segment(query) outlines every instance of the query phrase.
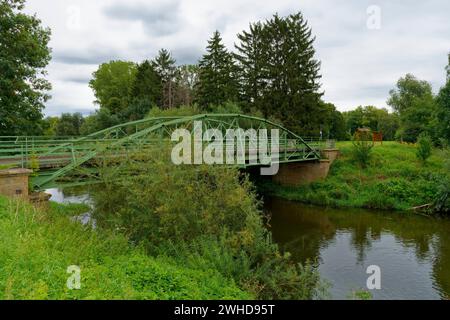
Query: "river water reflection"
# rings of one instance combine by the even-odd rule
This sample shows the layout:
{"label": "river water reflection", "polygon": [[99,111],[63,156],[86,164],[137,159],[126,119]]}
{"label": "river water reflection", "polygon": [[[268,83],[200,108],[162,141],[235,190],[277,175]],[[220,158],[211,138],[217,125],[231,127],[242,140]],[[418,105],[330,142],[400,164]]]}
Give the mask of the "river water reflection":
{"label": "river water reflection", "polygon": [[347,299],[352,291],[366,289],[366,281],[369,276],[366,272],[368,266],[377,264],[381,269],[381,290],[371,291],[374,299],[448,299],[450,295],[450,220],[429,218],[415,215],[395,212],[380,212],[352,209],[327,209],[310,206],[275,198],[265,200],[265,209],[273,215],[270,222],[274,240],[291,253],[296,261],[303,262],[308,259],[318,261],[320,274],[331,283],[330,293],[334,299]]}

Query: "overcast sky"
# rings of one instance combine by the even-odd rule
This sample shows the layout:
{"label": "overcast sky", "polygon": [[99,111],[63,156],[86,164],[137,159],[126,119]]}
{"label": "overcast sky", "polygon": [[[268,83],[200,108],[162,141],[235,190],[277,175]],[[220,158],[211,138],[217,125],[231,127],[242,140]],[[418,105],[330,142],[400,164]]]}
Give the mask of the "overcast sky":
{"label": "overcast sky", "polygon": [[96,109],[92,90],[87,86],[92,74],[100,63],[115,59],[131,60],[137,62],[154,57],[160,48],[168,48],[180,64],[197,62],[203,53],[207,40],[216,29],[220,31],[228,48],[232,50],[238,33],[247,28],[249,23],[268,18],[276,11],[281,15],[302,11],[317,39],[315,43],[318,58],[322,63],[322,89],[325,93],[324,100],[336,104],[341,111],[353,109],[359,105],[373,105],[385,108],[389,91],[400,77],[409,72],[432,83],[435,93],[445,81],[445,68],[450,47],[450,0],[385,0],[381,1],[351,0],[281,0],[272,1],[256,0],[95,0],[28,0],[27,11],[37,13],[43,24],[52,28],[52,42],[53,58],[48,68],[49,78],[53,85],[52,98],[47,104],[46,115],[58,115],[63,112],[81,112],[87,115]]}

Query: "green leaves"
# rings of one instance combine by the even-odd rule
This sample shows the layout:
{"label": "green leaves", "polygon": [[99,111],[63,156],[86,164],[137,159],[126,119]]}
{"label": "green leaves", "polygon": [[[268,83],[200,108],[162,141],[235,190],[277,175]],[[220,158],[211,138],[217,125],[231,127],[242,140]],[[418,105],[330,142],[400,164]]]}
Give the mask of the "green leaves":
{"label": "green leaves", "polygon": [[199,80],[196,86],[196,101],[205,111],[212,105],[220,105],[230,101],[232,102],[237,101],[238,97],[237,69],[232,54],[228,52],[223,43],[219,32],[215,31],[212,38],[208,41],[207,52],[203,57],[199,64]]}
{"label": "green leaves", "polygon": [[250,31],[244,31],[237,36],[240,42],[236,47],[237,51],[235,55],[238,65],[242,100],[247,109],[255,109],[261,112],[264,117],[274,117],[280,119],[288,128],[296,132],[310,134],[314,130],[314,134],[319,134],[321,122],[317,116],[319,112],[320,84],[320,63],[314,58],[315,52],[313,45],[314,40],[311,31],[301,13],[296,13],[283,18],[275,14],[271,19],[250,25]]}
{"label": "green leaves", "polygon": [[1,104],[0,113],[0,135],[32,135],[40,134],[42,130],[38,121],[42,119],[42,111],[45,103],[49,98],[48,92],[51,88],[50,83],[43,78],[46,74],[44,69],[50,60],[50,50],[48,46],[50,38],[50,30],[41,26],[41,21],[34,16],[27,15],[22,12],[24,5],[24,0],[9,0],[0,2],[0,100]]}
{"label": "green leaves", "polygon": [[427,159],[431,156],[432,150],[432,141],[430,136],[426,134],[421,134],[419,137],[417,144],[417,148],[416,155],[418,159],[425,163]]}

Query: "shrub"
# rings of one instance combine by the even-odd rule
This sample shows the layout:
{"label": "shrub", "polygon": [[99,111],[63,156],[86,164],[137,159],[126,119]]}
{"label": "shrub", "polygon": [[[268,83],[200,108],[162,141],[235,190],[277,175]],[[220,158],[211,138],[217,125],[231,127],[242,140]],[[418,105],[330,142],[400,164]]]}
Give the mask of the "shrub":
{"label": "shrub", "polygon": [[416,154],[417,158],[423,162],[427,162],[425,161],[431,156],[432,150],[432,141],[430,136],[426,134],[421,134],[419,137],[417,144],[417,149]]}
{"label": "shrub", "polygon": [[[252,295],[239,289],[231,278],[226,278],[213,270],[187,268],[185,264],[162,257],[148,257],[142,248],[130,246],[126,238],[119,234],[105,230],[92,230],[70,220],[69,216],[85,212],[86,207],[67,205],[57,205],[52,202],[48,211],[39,210],[20,200],[8,200],[0,195],[0,259],[1,263],[0,288],[0,299],[50,299],[54,300],[65,299],[252,299]],[[68,290],[66,283],[68,276],[66,268],[72,264],[81,267],[81,290]]]}
{"label": "shrub", "polygon": [[362,132],[355,135],[353,139],[353,146],[352,155],[354,160],[359,164],[361,168],[366,168],[370,162],[371,154],[372,149],[374,145],[370,132]]}
{"label": "shrub", "polygon": [[100,227],[121,231],[134,242],[143,244],[149,253],[154,255],[167,254],[185,263],[189,261],[192,267],[218,270],[223,276],[232,276],[241,287],[254,293],[258,298],[297,299],[308,299],[317,297],[320,283],[316,269],[309,265],[300,266],[292,262],[288,255],[282,255],[272,242],[270,234],[263,224],[261,215],[253,188],[247,177],[240,174],[236,169],[220,166],[174,166],[170,160],[170,149],[149,149],[137,154],[133,154],[113,169],[104,166],[100,173],[105,185],[93,194],[95,205],[95,216]]}

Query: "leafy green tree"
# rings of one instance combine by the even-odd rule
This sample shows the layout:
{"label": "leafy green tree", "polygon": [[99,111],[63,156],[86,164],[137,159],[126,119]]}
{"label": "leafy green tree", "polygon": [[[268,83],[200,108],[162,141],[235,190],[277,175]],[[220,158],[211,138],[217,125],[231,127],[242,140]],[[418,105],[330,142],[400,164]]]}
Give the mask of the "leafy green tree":
{"label": "leafy green tree", "polygon": [[176,60],[174,59],[169,51],[165,49],[161,49],[158,54],[154,61],[155,69],[161,79],[162,83],[162,103],[161,105],[163,109],[170,109],[174,107],[174,96],[175,80],[177,73]]}
{"label": "leafy green tree", "polygon": [[90,134],[95,132],[100,131],[97,119],[96,114],[92,114],[84,118],[84,121],[80,129],[80,133],[82,136],[86,136]]}
{"label": "leafy green tree", "polygon": [[42,124],[43,131],[43,135],[51,137],[56,135],[57,126],[59,121],[59,117],[48,117],[43,120],[43,126]]}
{"label": "leafy green tree", "polygon": [[331,103],[326,103],[320,100],[319,107],[320,107],[319,111],[314,114],[318,117],[314,121],[319,124],[322,132],[322,138],[326,139],[347,140],[347,136],[346,125],[345,120],[342,114],[337,109],[335,105]]}
{"label": "leafy green tree", "polygon": [[132,62],[123,61],[117,60],[119,61],[111,61],[100,65],[97,71],[93,72],[93,78],[88,85],[93,89],[96,99],[95,103],[99,104],[101,108],[105,108],[115,115],[119,115],[129,106],[132,87],[136,76],[137,69],[136,64]]}
{"label": "leafy green tree", "polygon": [[43,117],[42,111],[45,103],[50,97],[47,93],[51,88],[50,84],[44,77],[46,73],[45,69],[51,58],[48,45],[50,38],[50,29],[41,27],[41,21],[34,15],[28,15],[23,12],[25,0],[1,0],[0,5],[0,122],[0,135],[31,135],[42,134],[41,121]]}
{"label": "leafy green tree", "polygon": [[433,123],[433,127],[435,130],[435,141],[444,141],[445,144],[450,145],[450,53],[449,56],[449,64],[446,69],[447,71],[447,81],[445,85],[441,88],[438,95],[436,99],[437,108]]}
{"label": "leafy green tree", "polygon": [[399,114],[401,127],[397,133],[398,138],[405,141],[415,142],[420,134],[423,132],[431,132],[430,124],[436,107],[431,85],[425,81],[419,80],[409,73],[398,81],[395,89],[390,91],[390,97],[387,103]]}
{"label": "leafy green tree", "polygon": [[63,113],[56,126],[56,132],[57,136],[79,136],[80,134],[80,130],[83,124],[84,120],[84,119],[81,113],[72,113],[74,114],[67,113]]}
{"label": "leafy green tree", "polygon": [[112,114],[108,109],[104,108],[100,108],[99,110],[84,119],[84,121],[81,126],[80,130],[80,134],[84,136],[104,129],[112,127],[121,123],[121,119],[116,115]]}
{"label": "leafy green tree", "polygon": [[238,83],[236,78],[237,71],[232,54],[228,52],[223,43],[219,32],[215,31],[212,38],[208,41],[207,52],[200,61],[199,66],[199,80],[196,87],[196,100],[202,109],[207,109],[211,105],[221,105],[228,101],[237,101],[238,97]]}
{"label": "leafy green tree", "polygon": [[346,122],[347,130],[352,136],[358,128],[369,128],[373,131],[383,132],[383,139],[389,141],[395,139],[395,135],[399,127],[399,119],[397,113],[390,113],[384,108],[380,109],[373,106],[366,106],[364,107],[360,106],[354,110],[345,112],[343,113]]}

